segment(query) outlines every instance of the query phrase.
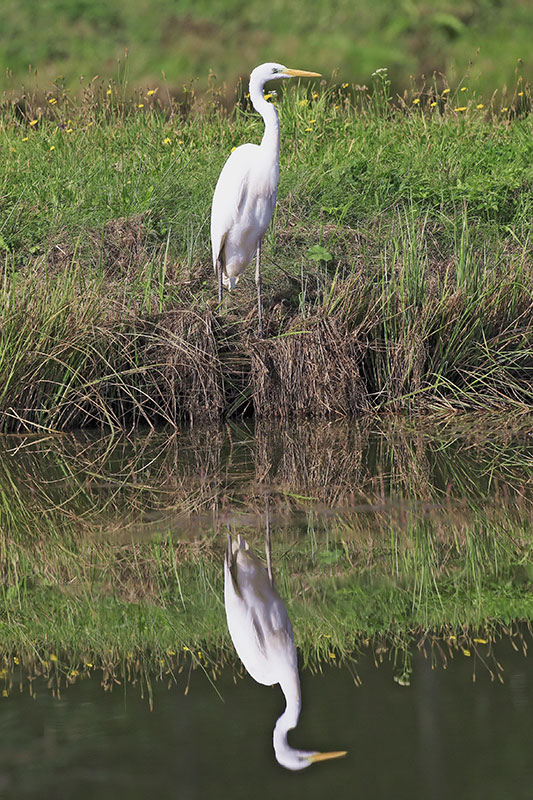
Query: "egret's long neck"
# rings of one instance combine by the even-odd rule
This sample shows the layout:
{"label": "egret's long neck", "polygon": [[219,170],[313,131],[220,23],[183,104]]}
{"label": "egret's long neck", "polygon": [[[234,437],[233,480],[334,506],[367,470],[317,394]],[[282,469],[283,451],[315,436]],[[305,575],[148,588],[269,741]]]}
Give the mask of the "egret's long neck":
{"label": "egret's long neck", "polygon": [[264,80],[257,80],[252,77],[249,84],[250,98],[255,109],[263,118],[265,125],[265,129],[261,145],[264,149],[272,152],[273,156],[277,157],[279,153],[280,141],[280,128],[278,116],[274,105],[265,100],[263,96],[263,92]]}
{"label": "egret's long neck", "polygon": [[288,731],[296,727],[299,718],[301,707],[301,695],[299,678],[297,670],[292,670],[287,672],[280,684],[286,700],[286,707],[283,713],[278,719],[275,726],[273,734],[273,742],[276,753],[282,752],[290,748],[287,742],[287,737]]}

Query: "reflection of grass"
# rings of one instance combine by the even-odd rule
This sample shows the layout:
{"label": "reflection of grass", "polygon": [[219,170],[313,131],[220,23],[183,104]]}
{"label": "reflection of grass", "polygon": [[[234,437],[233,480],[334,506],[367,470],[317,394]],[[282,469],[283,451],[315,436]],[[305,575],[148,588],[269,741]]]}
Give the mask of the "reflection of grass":
{"label": "reflection of grass", "polygon": [[[124,663],[130,670],[167,671],[183,652],[211,675],[217,664],[231,656],[222,603],[222,557],[226,525],[242,530],[259,552],[262,548],[261,522],[266,490],[271,498],[277,584],[290,609],[304,664],[353,658],[365,640],[401,653],[411,638],[429,629],[443,636],[494,638],[501,624],[533,619],[531,563],[533,556],[529,446],[519,419],[483,432],[471,421],[465,430],[432,429],[427,421],[415,432],[393,419],[358,425],[293,426],[285,432],[285,447],[280,446],[280,430],[263,428],[254,439],[246,427],[217,432],[196,430],[171,440],[155,435],[128,440],[54,437],[8,439],[0,465],[2,532],[0,536],[1,601],[0,648],[7,669],[16,667],[15,658],[32,668],[67,675],[101,665],[114,672]],[[334,455],[327,486],[320,486],[320,469]],[[146,534],[161,514],[165,521],[157,535]]]}

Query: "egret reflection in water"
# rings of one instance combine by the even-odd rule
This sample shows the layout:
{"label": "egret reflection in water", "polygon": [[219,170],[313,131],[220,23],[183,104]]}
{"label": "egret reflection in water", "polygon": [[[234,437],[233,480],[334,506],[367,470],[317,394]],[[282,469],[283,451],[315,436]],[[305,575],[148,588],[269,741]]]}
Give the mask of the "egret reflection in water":
{"label": "egret reflection in water", "polygon": [[270,541],[267,529],[267,556],[268,572],[240,534],[235,542],[229,535],[225,559],[225,604],[228,628],[237,653],[250,675],[258,682],[265,685],[273,685],[279,683],[286,700],[286,708],[277,721],[273,733],[273,743],[276,759],[284,767],[291,770],[302,770],[314,762],[344,756],[346,751],[324,753],[294,749],[289,745],[287,737],[290,730],[296,727],[301,709],[301,694],[296,651],[291,623],[285,606],[273,584],[270,556]]}

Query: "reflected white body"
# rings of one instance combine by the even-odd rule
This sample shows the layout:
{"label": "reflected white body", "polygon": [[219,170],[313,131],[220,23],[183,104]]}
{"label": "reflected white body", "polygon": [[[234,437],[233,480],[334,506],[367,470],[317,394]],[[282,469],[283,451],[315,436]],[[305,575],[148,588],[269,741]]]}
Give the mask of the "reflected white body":
{"label": "reflected white body", "polygon": [[228,627],[237,653],[249,673],[257,682],[267,685],[279,683],[286,699],[286,709],[276,722],[273,734],[273,742],[276,758],[281,765],[292,770],[301,770],[315,761],[344,755],[344,752],[328,753],[319,753],[294,749],[288,744],[287,733],[297,725],[301,707],[301,695],[296,652],[292,628],[285,605],[271,583],[267,571],[240,535],[237,542],[228,537],[228,547],[225,559],[225,604]]}
{"label": "reflected white body", "polygon": [[213,197],[211,216],[211,233],[213,266],[216,273],[220,262],[223,284],[232,290],[242,273],[253,258],[272,217],[275,205],[279,175],[279,158],[280,130],[277,112],[273,105],[264,99],[263,88],[266,81],[302,75],[317,75],[299,70],[291,70],[278,63],[266,63],[255,68],[251,74],[249,87],[251,103],[263,118],[265,125],[264,134],[260,145],[246,143],[234,150],[226,162],[220,174]]}

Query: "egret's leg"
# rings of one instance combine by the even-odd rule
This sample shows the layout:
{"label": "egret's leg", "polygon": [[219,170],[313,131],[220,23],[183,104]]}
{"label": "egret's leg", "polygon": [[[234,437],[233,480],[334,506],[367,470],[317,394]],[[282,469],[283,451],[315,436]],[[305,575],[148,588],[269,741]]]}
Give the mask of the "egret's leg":
{"label": "egret's leg", "polygon": [[263,338],[262,308],[261,285],[260,259],[261,245],[261,241],[259,241],[256,254],[256,266],[255,279],[257,290],[258,321],[258,332],[259,338]]}
{"label": "egret's leg", "polygon": [[222,268],[221,258],[219,258],[217,261],[217,268],[218,290],[218,300],[219,306],[222,302],[223,296]]}
{"label": "egret's leg", "polygon": [[267,496],[265,500],[266,531],[265,543],[265,547],[267,564],[267,569],[270,582],[272,586],[274,586],[273,575],[272,571],[271,548],[270,523],[270,510],[269,497]]}

